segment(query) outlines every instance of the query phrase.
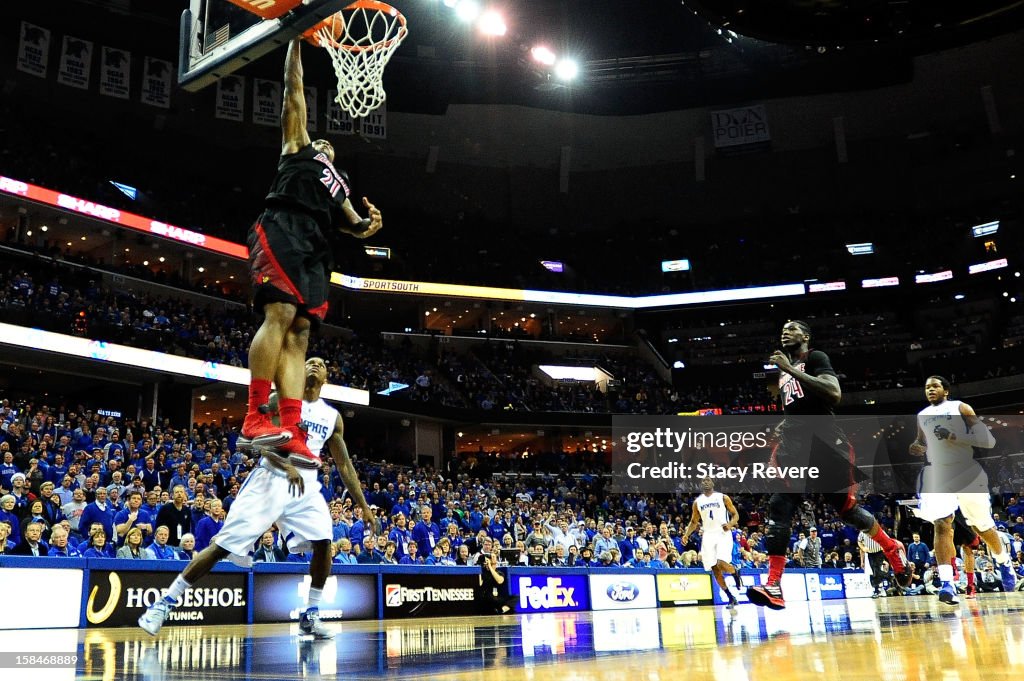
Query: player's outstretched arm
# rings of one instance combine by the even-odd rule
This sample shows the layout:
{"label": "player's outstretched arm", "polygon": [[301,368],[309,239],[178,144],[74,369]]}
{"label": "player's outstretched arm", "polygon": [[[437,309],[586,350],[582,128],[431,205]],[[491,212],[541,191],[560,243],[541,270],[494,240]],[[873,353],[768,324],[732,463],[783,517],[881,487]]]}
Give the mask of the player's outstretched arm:
{"label": "player's outstretched arm", "polygon": [[284,98],[281,118],[282,130],[282,155],[295,153],[311,143],[306,127],[307,112],[303,84],[303,71],[301,59],[301,40],[296,39],[290,42],[285,59],[284,90]]}
{"label": "player's outstretched arm", "polygon": [[344,425],[340,414],[336,421],[334,432],[327,442],[329,452],[349,493],[355,502],[362,510],[364,520],[372,519],[374,536],[380,533],[380,529],[376,517],[370,508],[362,493],[359,478],[349,455],[344,438]]}

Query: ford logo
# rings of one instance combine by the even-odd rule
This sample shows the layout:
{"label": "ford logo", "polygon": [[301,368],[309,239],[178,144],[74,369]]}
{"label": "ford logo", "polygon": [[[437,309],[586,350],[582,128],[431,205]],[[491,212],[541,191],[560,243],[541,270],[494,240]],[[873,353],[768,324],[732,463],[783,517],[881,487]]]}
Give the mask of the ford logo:
{"label": "ford logo", "polygon": [[630,582],[617,582],[610,585],[607,590],[607,595],[611,600],[619,602],[630,602],[636,600],[639,594],[639,588],[634,584]]}

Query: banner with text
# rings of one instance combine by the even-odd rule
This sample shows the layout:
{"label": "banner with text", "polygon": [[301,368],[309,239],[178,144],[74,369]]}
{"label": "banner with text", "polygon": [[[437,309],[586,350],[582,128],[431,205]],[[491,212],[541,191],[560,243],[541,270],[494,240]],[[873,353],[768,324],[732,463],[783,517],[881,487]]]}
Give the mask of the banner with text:
{"label": "banner with text", "polygon": [[590,603],[587,576],[580,574],[563,574],[556,571],[548,574],[535,574],[525,575],[513,574],[510,580],[510,594],[516,598],[516,613],[577,611],[590,610]]}
{"label": "banner with text", "polygon": [[142,84],[141,101],[145,104],[162,108],[170,108],[171,79],[172,67],[171,62],[147,56],[144,61],[144,73]]}
{"label": "banner with text", "polygon": [[88,89],[89,85],[93,47],[93,42],[70,36],[65,34],[62,48],[57,80],[62,84],[81,89]]}
{"label": "banner with text", "polygon": [[[136,626],[138,619],[149,606],[166,593],[166,588],[156,588],[154,584],[170,584],[170,572],[154,573],[146,571],[89,570],[89,587],[86,606],[86,620],[90,626]],[[188,589],[166,621],[166,625],[189,626],[215,624],[245,624],[247,620],[248,574],[240,572],[215,572],[206,576],[201,583]]]}
{"label": "banner with text", "polygon": [[355,134],[355,124],[353,119],[347,112],[343,111],[336,100],[337,96],[337,90],[329,90],[326,114],[326,132],[335,134],[350,135]]}
{"label": "banner with text", "polygon": [[282,99],[281,86],[279,82],[261,79],[254,79],[253,98],[253,109],[252,114],[253,122],[259,125],[272,126],[280,125]]}
{"label": "banner with text", "polygon": [[215,112],[216,118],[240,122],[244,121],[245,77],[232,75],[218,79],[217,86]]}
{"label": "banner with text", "polygon": [[589,577],[590,594],[593,610],[600,610],[644,608],[655,608],[658,604],[654,574],[641,574],[592,572]]}
{"label": "banner with text", "polygon": [[359,121],[361,135],[368,138],[382,139],[386,139],[387,135],[387,112],[386,105],[382,104],[379,108],[370,112]]}
{"label": "banner with text", "polygon": [[707,605],[713,602],[711,579],[710,575],[703,573],[671,573],[667,574],[659,574],[656,579],[659,604],[663,607],[668,607],[688,605]]}
{"label": "banner with text", "polygon": [[467,570],[465,574],[431,574],[427,573],[401,574],[382,574],[385,619],[411,617],[462,616],[477,614],[475,594],[480,578],[479,569]]}
{"label": "banner with text", "polygon": [[24,72],[40,77],[47,77],[49,47],[51,34],[50,30],[22,21],[17,62],[17,69]]}
{"label": "banner with text", "polygon": [[[253,615],[255,623],[297,621],[306,607],[311,580],[309,575],[284,573],[258,573],[254,573]],[[324,586],[322,599],[319,606],[321,619],[335,621],[342,620],[377,619],[377,576],[373,574],[335,574],[329,576]]]}
{"label": "banner with text", "polygon": [[751,105],[734,109],[714,111],[710,113],[713,140],[716,148],[733,147],[743,145],[767,143],[771,140],[766,111],[763,105]]}
{"label": "banner with text", "polygon": [[100,93],[104,95],[128,100],[130,96],[130,71],[131,55],[129,51],[103,45],[101,53]]}

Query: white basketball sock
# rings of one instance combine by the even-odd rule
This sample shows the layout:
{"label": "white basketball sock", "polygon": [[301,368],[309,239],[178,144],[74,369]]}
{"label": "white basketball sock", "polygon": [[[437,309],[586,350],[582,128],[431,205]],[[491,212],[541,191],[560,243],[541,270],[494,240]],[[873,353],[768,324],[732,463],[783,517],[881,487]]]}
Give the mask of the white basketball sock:
{"label": "white basketball sock", "polygon": [[168,601],[177,601],[183,596],[185,591],[191,586],[180,573],[169,588],[165,597]]}
{"label": "white basketball sock", "polygon": [[937,569],[940,581],[944,583],[952,582],[954,578],[953,568],[951,564],[938,564]]}

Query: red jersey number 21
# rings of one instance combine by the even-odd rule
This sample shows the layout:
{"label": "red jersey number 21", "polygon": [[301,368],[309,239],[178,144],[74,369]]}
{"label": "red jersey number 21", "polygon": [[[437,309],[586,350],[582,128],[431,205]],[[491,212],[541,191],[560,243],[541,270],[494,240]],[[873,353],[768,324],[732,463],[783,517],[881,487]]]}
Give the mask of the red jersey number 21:
{"label": "red jersey number 21", "polygon": [[335,176],[329,168],[324,168],[320,180],[328,189],[332,197],[335,197],[340,188],[341,184],[339,180]]}

